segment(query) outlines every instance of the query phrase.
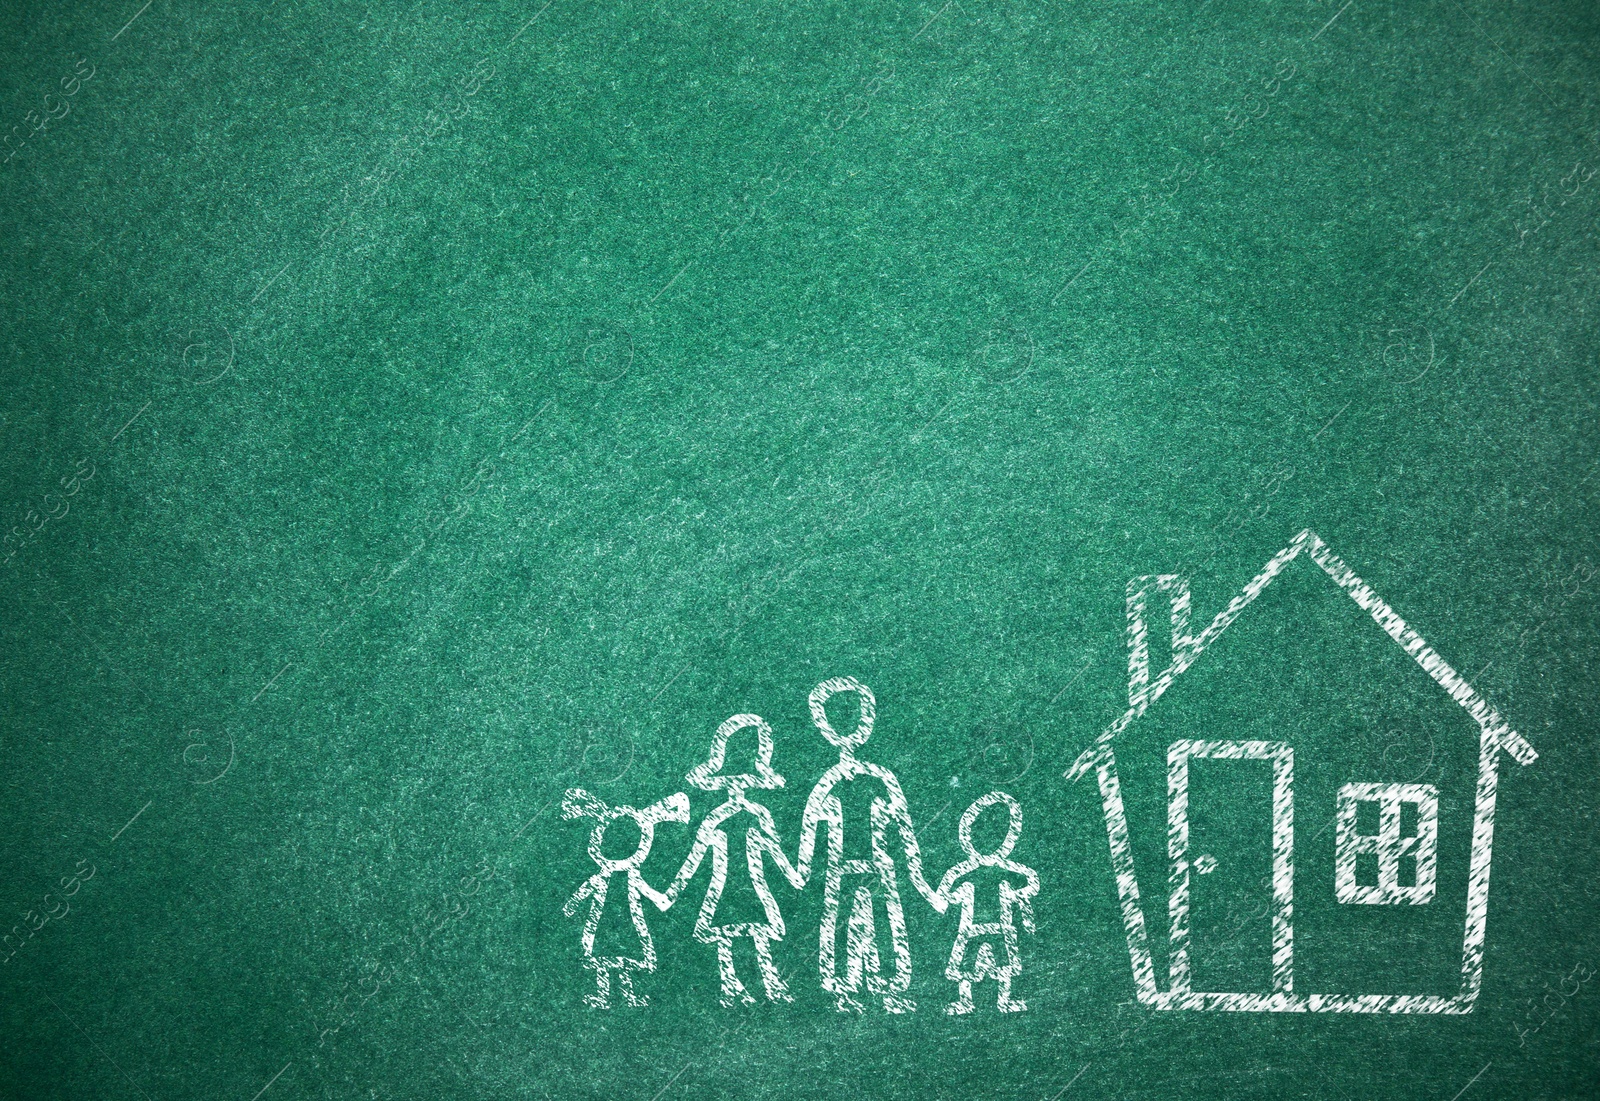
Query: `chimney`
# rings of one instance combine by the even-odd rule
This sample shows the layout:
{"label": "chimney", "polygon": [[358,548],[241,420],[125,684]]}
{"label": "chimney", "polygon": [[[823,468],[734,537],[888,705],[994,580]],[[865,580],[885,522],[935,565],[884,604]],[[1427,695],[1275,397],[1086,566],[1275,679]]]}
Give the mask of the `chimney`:
{"label": "chimney", "polygon": [[[1191,597],[1187,580],[1178,574],[1137,576],[1128,582],[1126,599],[1129,660],[1129,705],[1140,714],[1165,692],[1174,677],[1190,664],[1197,652],[1199,640],[1188,633]],[[1150,629],[1152,611],[1155,615],[1156,635],[1153,648]],[[1157,672],[1151,677],[1152,649],[1157,663]],[[1164,625],[1170,621],[1170,636]]]}

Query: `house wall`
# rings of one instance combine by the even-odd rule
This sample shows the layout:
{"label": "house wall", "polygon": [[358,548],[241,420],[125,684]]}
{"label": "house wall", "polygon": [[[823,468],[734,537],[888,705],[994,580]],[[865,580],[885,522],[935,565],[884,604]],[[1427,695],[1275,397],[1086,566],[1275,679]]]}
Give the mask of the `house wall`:
{"label": "house wall", "polygon": [[[1166,988],[1168,916],[1167,746],[1179,739],[1286,741],[1295,751],[1294,989],[1299,993],[1382,993],[1454,995],[1459,987],[1466,886],[1478,749],[1477,725],[1317,570],[1290,570],[1115,745],[1158,983]],[[1267,991],[1270,987],[1270,765],[1251,761],[1192,761],[1189,784],[1191,859],[1211,847],[1219,850],[1216,871],[1190,874],[1193,989]],[[1436,895],[1427,905],[1360,905],[1335,900],[1336,796],[1341,785],[1355,781],[1431,784],[1440,792]]]}

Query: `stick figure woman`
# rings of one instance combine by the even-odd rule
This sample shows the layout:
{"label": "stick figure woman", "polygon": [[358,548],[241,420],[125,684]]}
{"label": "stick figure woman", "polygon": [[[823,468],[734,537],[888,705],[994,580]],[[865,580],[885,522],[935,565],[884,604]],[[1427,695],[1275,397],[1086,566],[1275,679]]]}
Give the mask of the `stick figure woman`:
{"label": "stick figure woman", "polygon": [[[648,998],[635,994],[632,977],[634,971],[654,972],[657,954],[645,918],[641,899],[647,898],[662,912],[671,905],[671,897],[650,887],[638,870],[651,849],[655,825],[664,822],[688,823],[690,802],[682,791],[641,810],[627,806],[610,807],[581,788],[566,791],[562,806],[563,819],[586,817],[594,820],[587,853],[599,868],[564,905],[563,914],[576,917],[585,898],[590,901],[581,941],[586,965],[596,972],[597,993],[585,996],[585,1002],[595,1008],[610,1009],[611,976],[614,971],[620,981],[622,996],[630,1007],[647,1006]],[[640,836],[635,852],[617,860],[603,855],[602,847],[608,825],[624,817],[636,824]],[[624,878],[617,888],[626,892],[627,916],[631,918],[632,932],[625,927],[614,904],[600,955],[594,953],[609,889],[619,874]]]}
{"label": "stick figure woman", "polygon": [[[958,931],[945,973],[947,978],[959,984],[959,998],[945,1009],[952,1016],[973,1012],[972,985],[989,977],[998,981],[997,1008],[1003,1012],[1019,1012],[1027,1009],[1025,1001],[1010,996],[1012,978],[1021,971],[1017,917],[1029,934],[1035,931],[1031,902],[1039,888],[1039,878],[1032,868],[1008,858],[1021,834],[1021,808],[1010,794],[994,790],[973,803],[964,813],[958,825],[958,839],[968,857],[945,873],[938,892],[947,904],[959,902],[961,909]],[[1007,836],[993,854],[978,854],[972,839],[972,827],[985,808],[1002,803],[1010,813]],[[984,906],[997,920],[976,922],[977,900],[975,880],[980,869],[995,869],[999,897],[993,907]]]}
{"label": "stick figure woman", "polygon": [[[764,858],[771,855],[784,862],[773,819],[767,808],[746,798],[748,788],[777,789],[785,780],[772,769],[773,740],[770,725],[757,715],[740,713],[724,721],[714,735],[708,759],[687,773],[686,782],[707,791],[726,790],[726,801],[706,816],[698,829],[694,845],[667,893],[674,901],[698,870],[709,851],[712,857],[711,879],[692,934],[699,942],[717,946],[722,1006],[756,1001],[736,975],[733,951],[735,937],[751,937],[768,1001],[793,1001],[771,958],[771,942],[782,939],[786,929],[766,877]],[[728,740],[736,732],[753,726],[756,734],[754,773],[723,773]],[[738,898],[724,898],[730,864],[738,871],[746,871],[754,900],[746,899],[741,911]],[[749,815],[749,824],[741,833],[741,815]]]}
{"label": "stick figure woman", "polygon": [[[906,995],[911,981],[911,959],[890,831],[898,833],[897,852],[905,857],[909,882],[941,914],[947,901],[927,883],[906,798],[896,776],[887,768],[857,759],[854,752],[870,738],[875,718],[875,699],[869,688],[852,678],[835,678],[817,685],[808,698],[813,722],[826,740],[840,751],[840,761],[826,771],[810,793],[804,812],[797,864],[784,870],[793,887],[801,890],[810,875],[819,829],[827,824],[827,860],[819,954],[822,987],[834,995],[839,1012],[863,1010],[853,995],[865,983],[868,992],[881,996],[887,1013],[913,1012],[916,1003]],[[849,691],[859,697],[860,719],[854,732],[841,736],[828,720],[824,705],[833,694]],[[873,795],[868,822],[847,820],[839,793],[856,780],[865,783]],[[892,974],[885,979],[877,945],[875,912],[880,906],[888,923],[893,960]],[[847,896],[851,907],[846,923],[844,975],[838,972],[837,934],[840,905]],[[852,852],[869,852],[870,856],[845,858],[847,834]]]}

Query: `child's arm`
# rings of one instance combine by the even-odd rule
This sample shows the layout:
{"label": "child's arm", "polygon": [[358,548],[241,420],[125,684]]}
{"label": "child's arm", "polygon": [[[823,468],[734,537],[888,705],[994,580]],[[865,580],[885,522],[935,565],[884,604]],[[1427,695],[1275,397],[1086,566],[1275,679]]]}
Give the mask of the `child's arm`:
{"label": "child's arm", "polygon": [[595,880],[591,876],[563,906],[563,913],[569,917],[577,916],[582,901],[595,893]]}
{"label": "child's arm", "polygon": [[1017,904],[1016,908],[1021,918],[1023,929],[1030,934],[1035,934],[1036,930],[1030,894],[1023,893],[1015,896]]}
{"label": "child's arm", "polygon": [[703,822],[690,852],[680,870],[664,894],[658,893],[640,878],[641,890],[647,894],[660,910],[665,911],[681,894],[698,870],[710,845],[707,836],[709,829],[709,823]]}
{"label": "child's arm", "polygon": [[[959,876],[947,874],[939,889],[941,895],[946,902],[946,906],[957,905],[961,907],[963,925],[971,923],[974,917],[976,905],[976,894],[974,884],[970,881],[961,881],[958,887],[954,885]],[[951,872],[962,871],[959,866]]]}
{"label": "child's arm", "polygon": [[1026,881],[1020,891],[1008,882],[1002,882],[1000,889],[1003,909],[1013,909],[1020,916],[1023,929],[1030,934],[1036,933],[1032,904],[1032,898],[1037,892],[1039,885],[1037,875],[1029,869],[1019,866],[1018,870],[1025,876]]}
{"label": "child's arm", "polygon": [[678,897],[671,887],[666,893],[658,892],[645,881],[642,875],[635,871],[634,878],[639,895],[649,899],[661,912],[667,910]]}

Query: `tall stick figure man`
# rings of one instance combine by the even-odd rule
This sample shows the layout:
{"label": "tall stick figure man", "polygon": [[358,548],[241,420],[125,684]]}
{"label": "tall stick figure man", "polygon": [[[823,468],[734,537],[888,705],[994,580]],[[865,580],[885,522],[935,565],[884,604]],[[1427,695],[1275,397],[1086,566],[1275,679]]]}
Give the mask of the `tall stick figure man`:
{"label": "tall stick figure man", "polygon": [[[840,751],[840,762],[826,771],[811,792],[804,811],[798,863],[784,870],[794,888],[801,889],[810,876],[819,827],[827,824],[827,861],[818,964],[823,988],[835,996],[838,1011],[861,1011],[863,1007],[853,996],[865,982],[868,993],[881,996],[885,1010],[893,1014],[914,1011],[916,1003],[906,995],[911,979],[911,960],[890,832],[896,830],[911,884],[941,914],[948,902],[927,882],[905,795],[893,771],[858,759],[854,752],[870,738],[875,718],[875,699],[869,688],[852,678],[834,678],[819,684],[809,695],[812,720],[826,740]],[[838,791],[855,780],[882,786],[871,804],[870,823],[847,821]],[[841,735],[831,724],[824,709],[828,699],[839,692],[853,692],[859,697],[860,717],[854,732]],[[893,963],[892,973],[885,978],[877,944],[877,915],[880,909],[889,926]],[[838,968],[838,921],[840,906],[848,891],[850,906],[845,932],[844,974]],[[845,858],[847,839],[854,841],[853,851],[862,851],[861,834],[870,825],[869,857]]]}
{"label": "tall stick figure man", "polygon": [[[708,759],[687,775],[687,782],[706,791],[727,790],[726,801],[706,816],[699,828],[691,851],[666,894],[674,901],[695,875],[708,851],[712,857],[712,876],[693,931],[697,941],[717,945],[722,1005],[755,1001],[736,975],[733,951],[735,937],[751,937],[768,1000],[789,1002],[793,1000],[772,959],[770,942],[784,938],[785,926],[766,878],[764,856],[781,851],[770,810],[746,797],[747,788],[772,789],[783,787],[784,779],[772,769],[773,742],[771,726],[755,714],[738,714],[724,721],[714,735]],[[738,875],[746,873],[763,912],[760,920],[737,920],[751,915],[719,913],[731,864]],[[755,729],[757,741],[753,772],[728,773],[724,771],[729,736],[750,726]],[[737,826],[749,822],[742,832]]]}

